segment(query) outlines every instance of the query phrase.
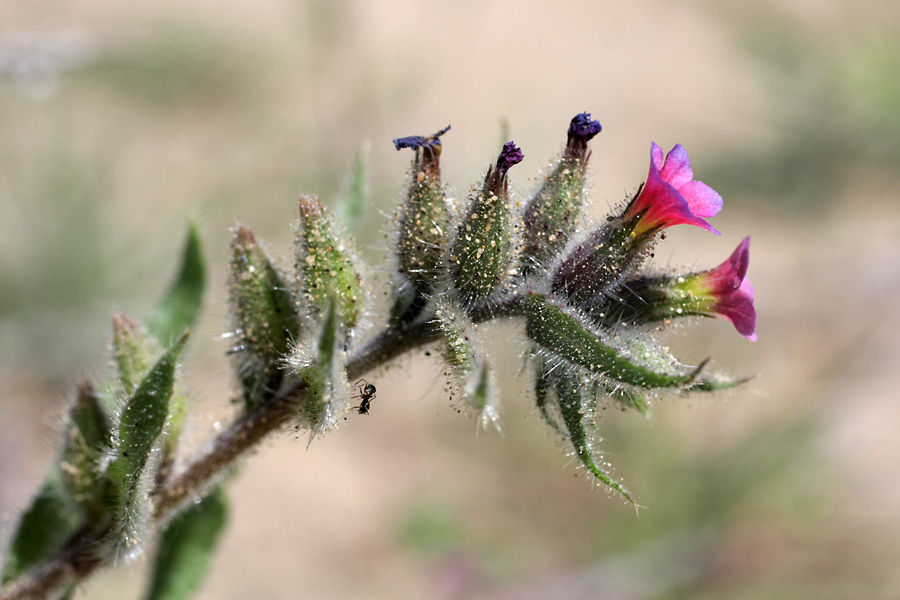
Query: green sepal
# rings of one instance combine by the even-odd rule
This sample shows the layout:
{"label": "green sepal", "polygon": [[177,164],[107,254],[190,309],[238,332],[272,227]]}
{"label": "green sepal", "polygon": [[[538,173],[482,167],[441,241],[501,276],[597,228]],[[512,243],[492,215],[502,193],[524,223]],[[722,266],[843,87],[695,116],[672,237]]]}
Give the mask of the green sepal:
{"label": "green sepal", "polygon": [[4,563],[2,581],[3,585],[18,577],[31,568],[38,565],[62,548],[66,541],[79,527],[82,517],[79,507],[70,499],[59,477],[55,464],[37,495],[29,507],[22,515],[19,521]]}
{"label": "green sepal", "polygon": [[446,298],[439,298],[436,302],[435,318],[442,334],[441,345],[443,358],[449,368],[447,374],[450,380],[451,400],[454,395],[462,397],[468,413],[470,409],[476,414],[480,425],[485,428],[490,424],[500,430],[496,379],[476,325],[471,321],[462,308]]}
{"label": "green sepal", "polygon": [[361,320],[365,307],[366,294],[357,260],[348,240],[341,236],[328,218],[319,200],[315,197],[303,196],[299,200],[300,218],[296,236],[296,268],[298,288],[307,308],[312,314],[321,315],[327,310],[331,297],[335,299],[340,325],[346,336],[351,337]]}
{"label": "green sepal", "polygon": [[193,326],[201,311],[206,279],[206,269],[199,232],[196,224],[191,223],[188,228],[179,271],[175,279],[148,321],[148,330],[162,345],[167,346],[180,337],[185,331]]}
{"label": "green sepal", "polygon": [[653,236],[632,236],[638,217],[628,221],[613,219],[585,235],[579,242],[569,249],[568,253],[556,267],[552,275],[552,291],[565,297],[574,304],[584,305],[604,299],[605,295],[616,289],[622,281],[636,270],[650,254],[655,240]]}
{"label": "green sepal", "polygon": [[682,388],[694,383],[705,362],[690,372],[682,374],[660,372],[634,362],[633,355],[605,343],[598,332],[593,331],[576,312],[555,303],[546,297],[534,293],[524,296],[524,306],[527,320],[526,331],[529,338],[539,346],[557,356],[583,368],[595,375],[643,388]]}
{"label": "green sepal", "polygon": [[306,390],[298,412],[298,427],[311,430],[310,443],[318,435],[323,434],[337,425],[338,417],[346,411],[349,405],[350,389],[346,377],[346,356],[341,339],[338,317],[337,302],[332,298],[317,335],[309,337],[295,349],[294,353],[287,361],[293,368],[296,374],[306,385]]}
{"label": "green sepal", "polygon": [[570,236],[575,230],[585,198],[585,187],[586,157],[563,156],[558,162],[526,206],[523,219],[524,225],[521,262],[523,272],[527,274],[546,264],[551,258],[565,246]]}
{"label": "green sepal", "polygon": [[69,408],[59,466],[61,481],[70,498],[81,507],[89,520],[96,522],[106,513],[104,498],[107,483],[100,470],[101,459],[104,451],[110,445],[110,426],[100,397],[89,383],[80,384],[74,403]]}
{"label": "green sepal", "polygon": [[300,320],[295,302],[288,288],[285,277],[275,268],[248,228],[238,225],[232,243],[232,259],[230,265],[230,302],[235,325],[233,357],[236,361],[236,370],[241,381],[246,409],[252,407],[265,396],[277,391],[285,373],[278,362],[288,354],[300,333]]}
{"label": "green sepal", "polygon": [[160,351],[158,344],[147,336],[146,332],[125,313],[118,313],[113,315],[113,325],[112,348],[114,362],[116,367],[119,392],[123,397],[130,397],[134,392]]}
{"label": "green sepal", "polygon": [[568,433],[568,438],[576,454],[583,465],[592,475],[625,498],[632,505],[637,506],[630,493],[599,465],[592,451],[592,442],[589,428],[593,427],[593,416],[596,399],[595,391],[591,381],[572,373],[560,373],[552,375],[553,387],[559,402],[559,409]]}
{"label": "green sepal", "polygon": [[349,231],[355,231],[363,216],[365,209],[369,204],[369,163],[370,147],[369,143],[362,143],[357,152],[351,168],[347,184],[339,210],[339,219]]}
{"label": "green sepal", "polygon": [[544,357],[541,357],[537,349],[533,349],[532,352],[536,366],[536,375],[534,385],[534,389],[536,406],[546,423],[556,432],[562,434],[564,430],[556,418],[552,413],[552,403],[554,390],[550,378],[550,374],[551,370]]}
{"label": "green sepal", "polygon": [[696,381],[688,389],[691,391],[713,392],[727,390],[740,386],[754,379],[756,375],[749,376],[738,378],[730,378],[719,375],[712,376],[714,377]]}
{"label": "green sepal", "polygon": [[142,542],[141,529],[149,507],[149,498],[143,488],[147,476],[153,477],[150,471],[153,451],[163,433],[170,410],[170,400],[174,389],[176,365],[188,338],[187,332],[173,346],[164,353],[143,379],[132,396],[125,403],[118,418],[118,432],[114,442],[114,454],[107,471],[115,496],[113,509],[119,528],[117,543],[121,554],[128,555],[139,549]]}
{"label": "green sepal", "polygon": [[614,400],[625,409],[634,410],[643,415],[648,415],[651,407],[650,403],[644,395],[628,387],[605,385],[604,389],[607,395]]}
{"label": "green sepal", "polygon": [[449,256],[451,277],[461,299],[468,304],[472,304],[489,296],[500,289],[503,283],[508,278],[513,262],[511,204],[509,196],[507,175],[509,168],[522,160],[522,152],[510,141],[504,146],[496,165],[490,166],[481,186],[476,187],[470,195],[450,247]]}
{"label": "green sepal", "polygon": [[152,569],[152,574],[145,600],[187,600],[200,588],[207,573],[217,544],[226,525],[228,508],[226,495],[221,487],[217,487],[198,503],[190,506],[172,519],[161,536]]}
{"label": "green sepal", "polygon": [[[153,363],[162,353],[159,343],[154,339],[148,336],[146,331],[129,318],[125,313],[119,313],[113,316],[113,355],[118,374],[119,397],[127,398],[133,395],[141,380],[145,377]],[[166,435],[164,439],[163,457],[160,467],[160,477],[165,478],[174,459],[177,445],[187,414],[187,394],[177,385],[169,401],[169,414],[166,426]]]}

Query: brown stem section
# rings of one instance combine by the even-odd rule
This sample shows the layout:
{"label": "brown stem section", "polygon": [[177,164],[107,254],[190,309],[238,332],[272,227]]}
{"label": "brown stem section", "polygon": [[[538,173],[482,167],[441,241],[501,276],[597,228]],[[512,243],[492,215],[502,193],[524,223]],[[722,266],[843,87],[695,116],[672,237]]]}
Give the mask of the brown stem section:
{"label": "brown stem section", "polygon": [[[291,380],[280,393],[237,420],[196,455],[182,472],[161,482],[155,491],[154,522],[160,526],[173,517],[190,499],[202,497],[227,471],[235,461],[269,435],[292,420],[307,388],[302,381]],[[78,531],[57,554],[0,590],[0,600],[36,600],[50,597],[56,592],[75,585],[99,568],[109,564],[113,556],[108,540],[114,528],[111,523]],[[387,330],[353,355],[347,363],[348,376],[352,380],[410,350],[434,340],[440,334],[428,320],[402,328]],[[472,319],[478,323],[499,316],[516,314],[517,300],[511,300],[476,312]]]}

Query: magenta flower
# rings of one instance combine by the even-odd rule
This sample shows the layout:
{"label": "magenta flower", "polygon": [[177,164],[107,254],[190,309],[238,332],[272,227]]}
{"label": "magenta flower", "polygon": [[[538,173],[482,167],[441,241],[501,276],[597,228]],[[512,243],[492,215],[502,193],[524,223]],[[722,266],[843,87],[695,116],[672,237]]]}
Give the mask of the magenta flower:
{"label": "magenta flower", "polygon": [[685,286],[708,311],[719,315],[731,321],[739,333],[752,341],[756,341],[757,337],[755,333],[756,321],[756,314],[754,306],[754,289],[746,275],[749,264],[749,237],[746,237],[738,246],[729,258],[717,267],[697,274],[689,278]]}
{"label": "magenta flower", "polygon": [[676,224],[692,224],[719,234],[704,218],[714,217],[722,208],[722,197],[707,185],[699,181],[694,181],[689,157],[685,149],[679,144],[674,146],[663,162],[663,152],[657,144],[651,143],[651,162],[647,180],[640,192],[627,208],[624,215],[626,220],[640,217],[633,231],[635,236],[657,231]]}

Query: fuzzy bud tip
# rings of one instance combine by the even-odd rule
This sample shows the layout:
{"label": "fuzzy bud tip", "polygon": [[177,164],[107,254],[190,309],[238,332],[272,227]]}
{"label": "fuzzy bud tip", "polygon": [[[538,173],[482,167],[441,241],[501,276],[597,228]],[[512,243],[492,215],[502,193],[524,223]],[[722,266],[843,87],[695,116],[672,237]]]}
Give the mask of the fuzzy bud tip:
{"label": "fuzzy bud tip", "polygon": [[242,225],[239,225],[235,228],[234,243],[238,245],[245,246],[256,245],[256,240],[252,231],[248,228]]}
{"label": "fuzzy bud tip", "polygon": [[301,217],[306,219],[324,216],[324,210],[320,201],[317,196],[310,196],[304,195],[299,198],[299,209]]}

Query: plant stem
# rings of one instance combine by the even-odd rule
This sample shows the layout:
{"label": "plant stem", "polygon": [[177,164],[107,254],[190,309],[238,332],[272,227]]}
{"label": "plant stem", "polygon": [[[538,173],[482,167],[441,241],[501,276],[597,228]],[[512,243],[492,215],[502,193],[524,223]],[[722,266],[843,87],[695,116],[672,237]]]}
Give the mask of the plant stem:
{"label": "plant stem", "polygon": [[[272,433],[291,421],[306,392],[306,385],[300,380],[288,379],[279,392],[233,422],[230,427],[212,439],[209,444],[191,459],[183,471],[160,482],[154,493],[153,521],[158,529],[179,512],[191,500],[200,498],[229,471],[238,459]],[[114,557],[111,544],[106,543],[113,535],[113,524],[106,524],[80,530],[52,557],[0,590],[0,600],[34,600],[51,597],[54,592],[74,586],[98,569],[111,563]],[[429,318],[406,326],[388,329],[350,356],[346,368],[349,379],[355,379],[412,349],[435,340],[441,335]],[[474,312],[473,319],[478,322],[504,315],[515,314],[517,305],[515,299]]]}

